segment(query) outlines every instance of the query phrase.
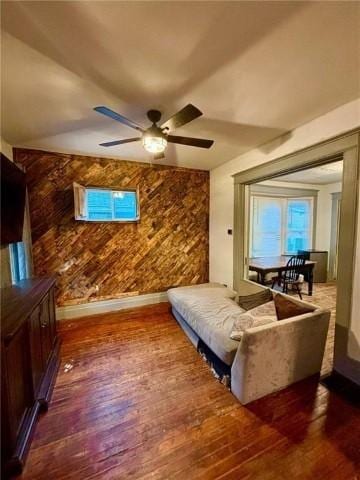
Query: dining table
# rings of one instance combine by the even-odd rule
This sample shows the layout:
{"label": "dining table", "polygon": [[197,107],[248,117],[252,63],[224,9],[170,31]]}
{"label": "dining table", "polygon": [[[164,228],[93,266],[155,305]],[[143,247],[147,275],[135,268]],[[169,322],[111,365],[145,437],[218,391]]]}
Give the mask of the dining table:
{"label": "dining table", "polygon": [[[276,274],[276,276],[281,276],[283,272],[294,267],[287,267],[287,263],[291,256],[292,255],[280,255],[282,256],[266,257],[257,257],[249,258],[249,270],[257,272],[259,281],[259,283],[266,285],[266,275],[272,272]],[[312,297],[313,289],[313,271],[317,261],[306,260],[304,264],[298,272],[304,275],[308,283],[308,295]]]}

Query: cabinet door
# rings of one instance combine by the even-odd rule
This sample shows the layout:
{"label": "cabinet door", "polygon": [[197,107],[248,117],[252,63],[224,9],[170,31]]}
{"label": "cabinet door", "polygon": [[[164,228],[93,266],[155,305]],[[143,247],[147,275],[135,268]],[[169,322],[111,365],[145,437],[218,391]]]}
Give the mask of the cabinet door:
{"label": "cabinet door", "polygon": [[9,441],[12,448],[15,446],[18,434],[24,420],[33,403],[31,369],[29,363],[29,359],[28,332],[26,322],[23,325],[9,343],[4,349],[4,358],[5,364],[3,373],[6,377],[7,391],[8,424],[10,437]]}
{"label": "cabinet door", "polygon": [[50,325],[49,306],[49,293],[44,298],[40,305],[40,318],[41,340],[42,353],[43,365],[45,369],[51,352],[52,344]]}
{"label": "cabinet door", "polygon": [[55,305],[54,288],[50,288],[52,289],[49,292],[49,311],[50,331],[52,341],[52,345],[53,345],[56,339],[57,334],[56,329],[56,324]]}
{"label": "cabinet door", "polygon": [[30,340],[31,356],[32,370],[33,388],[35,396],[36,397],[41,381],[44,372],[44,368],[42,352],[41,336],[40,317],[40,307],[36,307],[29,319],[30,327]]}

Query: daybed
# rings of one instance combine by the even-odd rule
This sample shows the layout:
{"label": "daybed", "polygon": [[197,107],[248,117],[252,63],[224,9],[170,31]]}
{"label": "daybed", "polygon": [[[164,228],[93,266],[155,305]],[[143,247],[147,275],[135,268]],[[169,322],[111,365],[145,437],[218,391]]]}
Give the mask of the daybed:
{"label": "daybed", "polygon": [[[202,341],[231,372],[231,390],[241,403],[245,404],[276,391],[307,377],[320,372],[325,346],[330,316],[330,312],[286,295],[271,291],[272,296],[281,295],[299,307],[308,309],[307,313],[280,320],[273,318],[258,326],[245,326],[241,340],[235,340],[230,337],[235,321],[244,311],[236,300],[237,293],[218,283],[209,283],[195,286],[173,288],[168,291],[168,297],[175,317],[196,348]],[[245,297],[261,291],[265,287],[246,281],[242,281],[239,290],[239,295]]]}

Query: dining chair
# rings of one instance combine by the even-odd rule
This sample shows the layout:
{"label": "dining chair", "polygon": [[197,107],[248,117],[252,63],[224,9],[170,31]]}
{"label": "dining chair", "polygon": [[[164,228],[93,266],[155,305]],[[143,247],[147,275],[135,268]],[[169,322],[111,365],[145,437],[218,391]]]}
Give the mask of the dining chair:
{"label": "dining chair", "polygon": [[291,257],[287,262],[286,269],[277,276],[272,278],[273,281],[272,286],[273,289],[276,283],[280,286],[282,286],[283,293],[288,293],[288,289],[290,284],[293,288],[295,288],[301,300],[302,296],[300,286],[302,282],[299,278],[302,272],[302,268],[305,264],[305,257],[300,255],[296,255]]}

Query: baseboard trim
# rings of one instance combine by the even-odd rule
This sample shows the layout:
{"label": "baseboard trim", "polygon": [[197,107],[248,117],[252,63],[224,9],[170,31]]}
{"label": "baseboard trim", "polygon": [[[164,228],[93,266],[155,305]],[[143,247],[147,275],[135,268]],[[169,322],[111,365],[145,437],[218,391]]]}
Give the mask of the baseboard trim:
{"label": "baseboard trim", "polygon": [[157,293],[153,293],[141,295],[125,297],[124,298],[100,301],[83,304],[60,307],[56,308],[56,314],[57,320],[63,320],[76,318],[115,311],[131,308],[152,304],[165,302],[168,300],[166,292],[159,292]]}

